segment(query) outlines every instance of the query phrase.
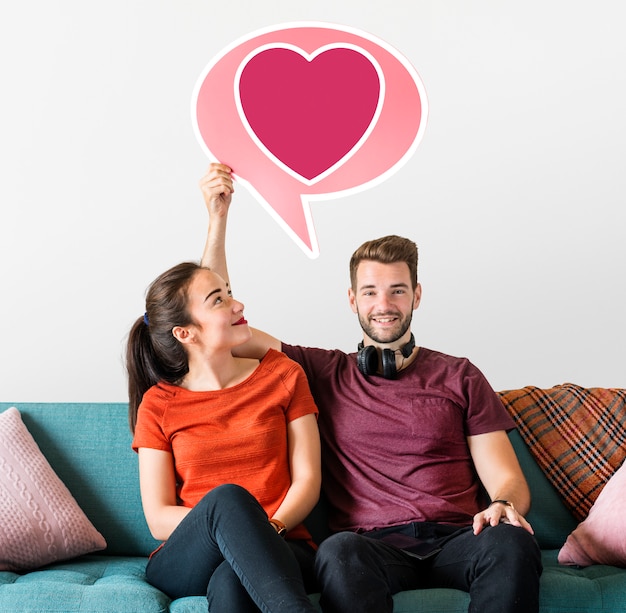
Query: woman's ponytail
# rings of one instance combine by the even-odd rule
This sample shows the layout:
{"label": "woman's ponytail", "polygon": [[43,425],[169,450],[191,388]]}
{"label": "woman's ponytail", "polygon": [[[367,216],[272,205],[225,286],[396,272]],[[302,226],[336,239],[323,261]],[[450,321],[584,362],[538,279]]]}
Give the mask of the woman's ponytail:
{"label": "woman's ponytail", "polygon": [[158,277],[150,286],[146,295],[146,313],[135,321],[129,333],[126,352],[126,366],[128,374],[129,409],[129,423],[132,433],[135,429],[138,408],[146,391],[160,381],[177,384],[188,372],[188,358],[183,346],[173,337],[172,330],[178,326],[187,326],[192,323],[188,310],[187,289],[194,276],[201,268],[198,264],[187,262],[175,266]]}

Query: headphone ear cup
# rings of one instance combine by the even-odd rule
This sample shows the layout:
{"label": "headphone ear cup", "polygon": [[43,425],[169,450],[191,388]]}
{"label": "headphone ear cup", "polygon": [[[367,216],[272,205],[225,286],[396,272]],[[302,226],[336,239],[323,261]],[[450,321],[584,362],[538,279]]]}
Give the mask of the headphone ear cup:
{"label": "headphone ear cup", "polygon": [[383,377],[387,379],[395,379],[397,372],[396,367],[396,363],[395,352],[389,349],[382,349],[382,363]]}
{"label": "headphone ear cup", "polygon": [[360,349],[357,354],[357,364],[361,373],[365,375],[375,375],[378,369],[378,352],[374,346],[368,345]]}

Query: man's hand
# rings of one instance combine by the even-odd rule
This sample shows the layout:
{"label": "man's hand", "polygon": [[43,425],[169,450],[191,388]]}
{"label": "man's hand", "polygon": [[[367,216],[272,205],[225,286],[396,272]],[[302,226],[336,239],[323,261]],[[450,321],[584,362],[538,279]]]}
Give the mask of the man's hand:
{"label": "man's hand", "polygon": [[200,180],[199,185],[203,195],[208,213],[210,217],[224,217],[227,215],[234,191],[231,169],[226,165],[215,163],[211,163],[204,177]]}
{"label": "man's hand", "polygon": [[522,515],[517,512],[512,504],[496,501],[484,510],[476,514],[473,519],[473,531],[475,535],[479,534],[485,526],[495,526],[499,523],[508,523],[526,530],[530,533],[535,534],[531,526]]}

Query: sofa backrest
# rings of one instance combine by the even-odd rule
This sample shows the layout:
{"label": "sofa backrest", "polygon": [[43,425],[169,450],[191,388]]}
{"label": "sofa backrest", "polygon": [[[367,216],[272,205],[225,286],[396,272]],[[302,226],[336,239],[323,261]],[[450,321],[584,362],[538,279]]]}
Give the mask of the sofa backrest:
{"label": "sofa backrest", "polygon": [[0,413],[12,405],[18,409],[26,426],[55,472],[70,491],[83,511],[107,542],[107,548],[103,553],[110,555],[147,555],[158,546],[147,528],[140,500],[137,457],[130,447],[132,437],[128,426],[127,403],[1,403]]}
{"label": "sofa backrest", "polygon": [[531,509],[526,517],[534,529],[536,539],[542,549],[556,549],[562,546],[570,532],[577,526],[577,521],[565,505],[557,492],[533,458],[528,448],[517,431],[512,431],[509,435],[521,466],[530,488],[532,498]]}
{"label": "sofa backrest", "polygon": [[[17,407],[26,426],[50,464],[94,525],[104,535],[108,546],[104,553],[111,555],[147,555],[159,545],[151,536],[146,524],[140,500],[137,457],[130,447],[132,438],[128,427],[126,403],[0,403],[0,412],[11,406]],[[512,431],[510,437],[531,490],[533,503],[527,518],[533,527],[540,546],[545,549],[560,548],[577,523],[533,458],[518,432]],[[322,500],[307,522],[314,537],[321,540],[328,534],[325,520],[326,502]]]}

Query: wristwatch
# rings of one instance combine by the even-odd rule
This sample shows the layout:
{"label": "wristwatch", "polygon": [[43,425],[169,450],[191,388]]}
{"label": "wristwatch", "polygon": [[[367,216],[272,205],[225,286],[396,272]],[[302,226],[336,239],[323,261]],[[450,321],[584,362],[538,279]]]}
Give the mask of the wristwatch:
{"label": "wristwatch", "polygon": [[274,528],[279,536],[283,537],[286,535],[287,529],[284,523],[279,520],[273,518],[269,520],[269,522]]}
{"label": "wristwatch", "polygon": [[509,501],[501,499],[497,499],[492,501],[491,500],[490,506],[496,503],[499,503],[509,507],[514,510],[515,510],[514,504]]}

